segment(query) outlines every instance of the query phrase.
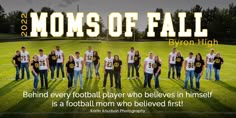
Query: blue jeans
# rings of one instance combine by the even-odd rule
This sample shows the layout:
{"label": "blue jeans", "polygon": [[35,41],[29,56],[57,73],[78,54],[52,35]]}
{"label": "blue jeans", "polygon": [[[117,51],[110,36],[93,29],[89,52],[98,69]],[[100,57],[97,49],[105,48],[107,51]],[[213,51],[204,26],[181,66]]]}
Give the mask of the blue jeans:
{"label": "blue jeans", "polygon": [[54,73],[56,65],[50,65],[51,77],[51,79],[54,79]]}
{"label": "blue jeans", "polygon": [[199,89],[200,87],[200,81],[201,75],[200,74],[202,73],[196,73],[195,71],[196,84],[196,88]]}
{"label": "blue jeans", "polygon": [[192,90],[193,88],[193,80],[194,74],[194,70],[187,70],[186,75],[186,77],[184,83],[184,88],[187,89],[188,85],[188,81],[190,78],[190,86]]}
{"label": "blue jeans", "polygon": [[121,77],[120,72],[116,71],[114,71],[115,84],[115,88],[117,88],[121,89]]}
{"label": "blue jeans", "polygon": [[214,68],[215,74],[215,80],[218,81],[220,80],[220,69],[218,69]]}
{"label": "blue jeans", "polygon": [[175,64],[170,64],[168,72],[168,77],[169,79],[172,71],[172,77],[174,80],[175,76]]}
{"label": "blue jeans", "polygon": [[72,73],[68,73],[68,77],[67,75],[68,79],[68,88],[72,87],[74,74],[72,71]]}
{"label": "blue jeans", "polygon": [[130,77],[130,70],[132,67],[132,77],[134,77],[134,63],[128,63],[128,77]]}
{"label": "blue jeans", "polygon": [[156,77],[154,73],[155,84],[155,88],[159,88],[160,87],[159,82],[159,73]]}
{"label": "blue jeans", "polygon": [[113,87],[113,70],[108,70],[106,69],[104,74],[103,87],[106,87],[107,79],[108,73],[110,77],[110,87]]}
{"label": "blue jeans", "polygon": [[30,78],[29,66],[28,63],[21,63],[21,72],[22,76],[21,74],[21,79],[24,79],[24,70],[26,70],[27,75],[27,79],[31,79]]}
{"label": "blue jeans", "polygon": [[100,76],[99,70],[100,66],[100,64],[96,64],[98,65],[94,65],[95,71],[96,76]]}
{"label": "blue jeans", "polygon": [[44,86],[44,82],[47,90],[48,88],[48,71],[46,70],[40,70],[40,74],[41,84],[42,89]]}
{"label": "blue jeans", "polygon": [[16,73],[15,80],[18,80],[19,78],[20,69],[20,65],[19,65],[15,67],[16,69]]}
{"label": "blue jeans", "polygon": [[181,70],[182,66],[176,66],[177,79],[178,78],[180,78],[181,74]]}
{"label": "blue jeans", "polygon": [[144,73],[145,78],[144,81],[144,88],[146,88],[147,84],[150,89],[151,87],[151,80],[153,75],[154,74]]}
{"label": "blue jeans", "polygon": [[32,71],[32,75],[34,76],[34,81],[33,85],[34,89],[37,89],[38,83],[38,75],[35,75]]}
{"label": "blue jeans", "polygon": [[78,84],[78,77],[80,80],[80,88],[83,88],[83,80],[81,70],[80,71],[74,70],[74,87],[77,88]]}
{"label": "blue jeans", "polygon": [[[213,64],[208,64],[206,69],[206,73],[205,77],[206,79],[210,79],[211,81],[212,77]],[[208,74],[208,73],[210,73],[209,77]]]}
{"label": "blue jeans", "polygon": [[57,72],[57,79],[59,76],[59,69],[61,69],[62,77],[64,78],[65,77],[64,74],[64,67],[62,63],[58,63],[56,64]]}
{"label": "blue jeans", "polygon": [[92,75],[93,71],[92,70],[93,66],[93,62],[86,62],[86,79],[90,78],[91,79],[92,79]]}
{"label": "blue jeans", "polygon": [[136,75],[136,77],[140,77],[139,72],[140,65],[139,67],[139,65],[135,65]]}

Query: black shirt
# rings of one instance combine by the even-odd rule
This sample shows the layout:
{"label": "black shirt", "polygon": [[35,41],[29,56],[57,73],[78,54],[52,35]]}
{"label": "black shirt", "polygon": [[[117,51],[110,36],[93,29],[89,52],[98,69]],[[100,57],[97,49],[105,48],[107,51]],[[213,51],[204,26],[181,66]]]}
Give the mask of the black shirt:
{"label": "black shirt", "polygon": [[176,59],[176,66],[182,66],[184,60],[182,56],[177,56]]}
{"label": "black shirt", "polygon": [[69,73],[73,73],[74,72],[75,62],[73,60],[72,62],[68,61],[66,64],[68,74]]}
{"label": "black shirt", "polygon": [[115,72],[120,72],[121,68],[122,62],[121,60],[115,60],[113,61],[114,69]]}
{"label": "black shirt", "polygon": [[213,63],[214,68],[219,69],[221,69],[221,66],[224,61],[223,58],[219,57],[214,57],[214,65]]}
{"label": "black shirt", "polygon": [[49,54],[48,60],[49,58],[49,64],[50,66],[55,65],[56,65],[57,60],[57,56],[54,54]]}
{"label": "black shirt", "polygon": [[38,75],[39,71],[39,62],[37,61],[32,60],[34,61],[31,63],[31,67],[32,65],[34,70]]}
{"label": "black shirt", "polygon": [[[154,70],[153,71],[155,75],[156,73],[157,72],[159,67],[161,67],[161,63],[158,61],[159,62],[155,61],[154,65],[152,66],[154,66]],[[161,69],[158,74],[159,76],[161,73]]]}
{"label": "black shirt", "polygon": [[135,65],[139,65],[141,57],[140,56],[135,54],[134,59],[134,63]]}
{"label": "black shirt", "polygon": [[98,64],[98,59],[99,61],[100,57],[96,55],[97,56],[93,55],[93,62],[95,66]]}
{"label": "black shirt", "polygon": [[201,73],[202,71],[202,67],[205,65],[204,60],[195,60],[194,64],[195,68],[195,72],[197,73]]}
{"label": "black shirt", "polygon": [[19,55],[15,55],[13,58],[13,59],[15,62],[16,65],[17,63],[18,67],[21,63],[21,56]]}

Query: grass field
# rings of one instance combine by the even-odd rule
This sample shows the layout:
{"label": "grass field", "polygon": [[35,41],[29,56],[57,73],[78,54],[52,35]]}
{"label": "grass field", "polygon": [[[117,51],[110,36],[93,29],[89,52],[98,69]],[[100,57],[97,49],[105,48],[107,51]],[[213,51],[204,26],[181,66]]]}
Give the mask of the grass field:
{"label": "grass field", "polygon": [[[33,98],[22,98],[22,91],[32,92],[33,85],[33,77],[29,80],[14,81],[15,70],[10,61],[16,50],[19,50],[22,45],[26,46],[31,55],[36,54],[39,48],[43,48],[47,54],[57,45],[60,45],[65,54],[66,60],[69,54],[74,54],[75,51],[80,51],[83,56],[88,46],[92,46],[93,50],[97,50],[101,58],[102,67],[103,65],[103,60],[106,56],[107,50],[111,50],[113,54],[119,54],[124,63],[123,65],[122,80],[122,90],[111,89],[108,87],[110,84],[108,79],[107,90],[102,90],[103,72],[100,67],[102,78],[99,80],[94,79],[90,80],[85,80],[85,70],[83,75],[85,88],[82,90],[77,89],[76,92],[93,92],[100,91],[101,93],[106,92],[122,93],[131,92],[138,92],[142,93],[147,92],[151,93],[158,90],[152,89],[143,89],[143,68],[141,68],[141,80],[127,80],[127,66],[125,62],[127,53],[131,46],[135,47],[135,49],[139,50],[142,57],[142,65],[143,63],[143,59],[147,57],[149,51],[153,51],[155,55],[159,55],[163,61],[162,68],[162,73],[160,77],[160,85],[161,87],[158,91],[162,93],[181,92],[186,92],[182,89],[184,76],[179,80],[167,79],[167,59],[172,47],[166,42],[139,42],[135,43],[131,42],[89,42],[74,40],[56,40],[54,41],[10,42],[0,43],[0,110],[0,117],[12,116],[10,114],[20,117],[50,117],[54,115],[77,117],[76,116],[86,117],[94,115],[98,117],[115,117],[115,114],[101,114],[103,113],[94,114],[88,113],[91,108],[87,107],[78,108],[58,107],[51,107],[52,101],[66,101],[66,99],[52,98],[45,99]],[[204,79],[204,77],[201,78],[201,92],[213,91],[213,95],[211,99],[197,98],[173,98],[175,99],[163,98],[158,99],[150,98],[146,99],[148,101],[158,101],[169,100],[176,101],[183,100],[185,106],[181,107],[166,107],[162,108],[158,107],[113,107],[98,107],[98,109],[142,109],[147,111],[143,114],[119,114],[122,116],[136,117],[143,116],[148,117],[152,116],[159,117],[176,117],[180,116],[203,117],[223,117],[227,114],[227,118],[235,114],[236,108],[236,89],[235,70],[236,63],[235,46],[227,45],[219,45],[214,47],[217,52],[221,52],[225,62],[222,67],[221,76],[221,81],[217,82]],[[206,46],[181,46],[176,49],[180,50],[185,58],[190,50],[195,53],[200,52],[204,57],[208,53],[210,48]],[[73,92],[73,90],[69,91],[67,89],[67,80],[62,81],[62,80],[53,81],[49,80],[49,93],[54,92]],[[141,101],[146,100],[143,98],[123,98],[115,100],[116,101]],[[114,99],[82,99],[86,101],[92,100],[97,101],[114,101]],[[72,101],[77,101],[80,99],[69,99]],[[152,80],[152,87],[154,87],[154,80]],[[38,92],[45,92],[43,89]]]}

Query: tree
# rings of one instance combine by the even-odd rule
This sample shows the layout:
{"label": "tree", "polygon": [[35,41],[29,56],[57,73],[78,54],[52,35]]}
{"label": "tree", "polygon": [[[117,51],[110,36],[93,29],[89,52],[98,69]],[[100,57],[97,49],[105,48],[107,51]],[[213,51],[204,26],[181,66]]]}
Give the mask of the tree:
{"label": "tree", "polygon": [[20,11],[12,11],[8,13],[7,16],[7,20],[9,25],[12,26],[13,26],[13,30],[15,31],[12,31],[19,34],[21,31],[21,14],[24,12]]}
{"label": "tree", "polygon": [[6,14],[4,9],[0,4],[0,24],[1,28],[0,29],[0,33],[7,33],[9,28],[9,25],[6,19]]}

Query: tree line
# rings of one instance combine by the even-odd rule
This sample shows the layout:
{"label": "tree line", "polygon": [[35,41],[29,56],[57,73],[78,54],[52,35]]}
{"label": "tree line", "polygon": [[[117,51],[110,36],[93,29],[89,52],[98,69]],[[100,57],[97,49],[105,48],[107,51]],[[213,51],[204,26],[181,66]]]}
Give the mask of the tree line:
{"label": "tree line", "polygon": [[[236,5],[232,3],[230,4],[229,4],[228,8],[223,8],[221,9],[217,7],[204,9],[199,5],[197,5],[193,6],[190,10],[186,10],[178,9],[173,13],[172,14],[172,19],[175,32],[179,32],[179,20],[178,13],[181,12],[186,12],[187,14],[185,21],[186,22],[185,27],[188,28],[192,29],[194,31],[195,27],[195,23],[194,12],[202,12],[202,28],[204,28],[208,29],[208,39],[216,39],[221,41],[222,42],[235,42],[234,38],[236,38]],[[21,30],[21,15],[23,12],[19,10],[13,11],[6,13],[3,7],[0,4],[0,33],[13,33],[20,34]],[[160,27],[154,28],[155,33],[156,31],[155,37],[147,37],[147,26],[145,30],[146,31],[140,31],[136,28],[132,28],[133,34],[133,37],[127,38],[125,38],[123,33],[118,39],[131,40],[139,40],[143,39],[156,40],[164,40],[168,38],[162,38],[160,37],[160,33],[162,29],[162,27]],[[101,17],[99,23],[101,30],[100,28],[100,33],[99,37],[102,39],[112,38],[107,35],[108,31],[105,27],[105,26],[103,21]],[[31,12],[35,12],[34,11],[31,7],[26,13],[28,17],[27,18],[28,34],[30,33],[31,29],[31,20],[29,16]],[[164,12],[162,8],[156,8],[155,12],[160,12],[161,14],[161,20],[157,21],[159,24],[159,26],[163,26]],[[47,12],[50,16],[54,11],[54,10],[48,7],[42,7],[40,11],[43,12]],[[122,31],[125,31],[125,25],[126,27],[125,20],[126,20],[124,17],[122,24]],[[83,25],[83,29],[85,33],[86,34],[86,29],[90,28],[88,26],[85,22]],[[50,30],[50,20],[48,17],[47,22],[47,30]],[[64,19],[65,26],[67,26],[67,23],[65,13],[63,13],[65,18]],[[84,39],[88,38],[85,34]],[[67,27],[64,27],[65,32]],[[180,39],[178,36],[175,38]],[[194,39],[194,37],[191,38]]]}

